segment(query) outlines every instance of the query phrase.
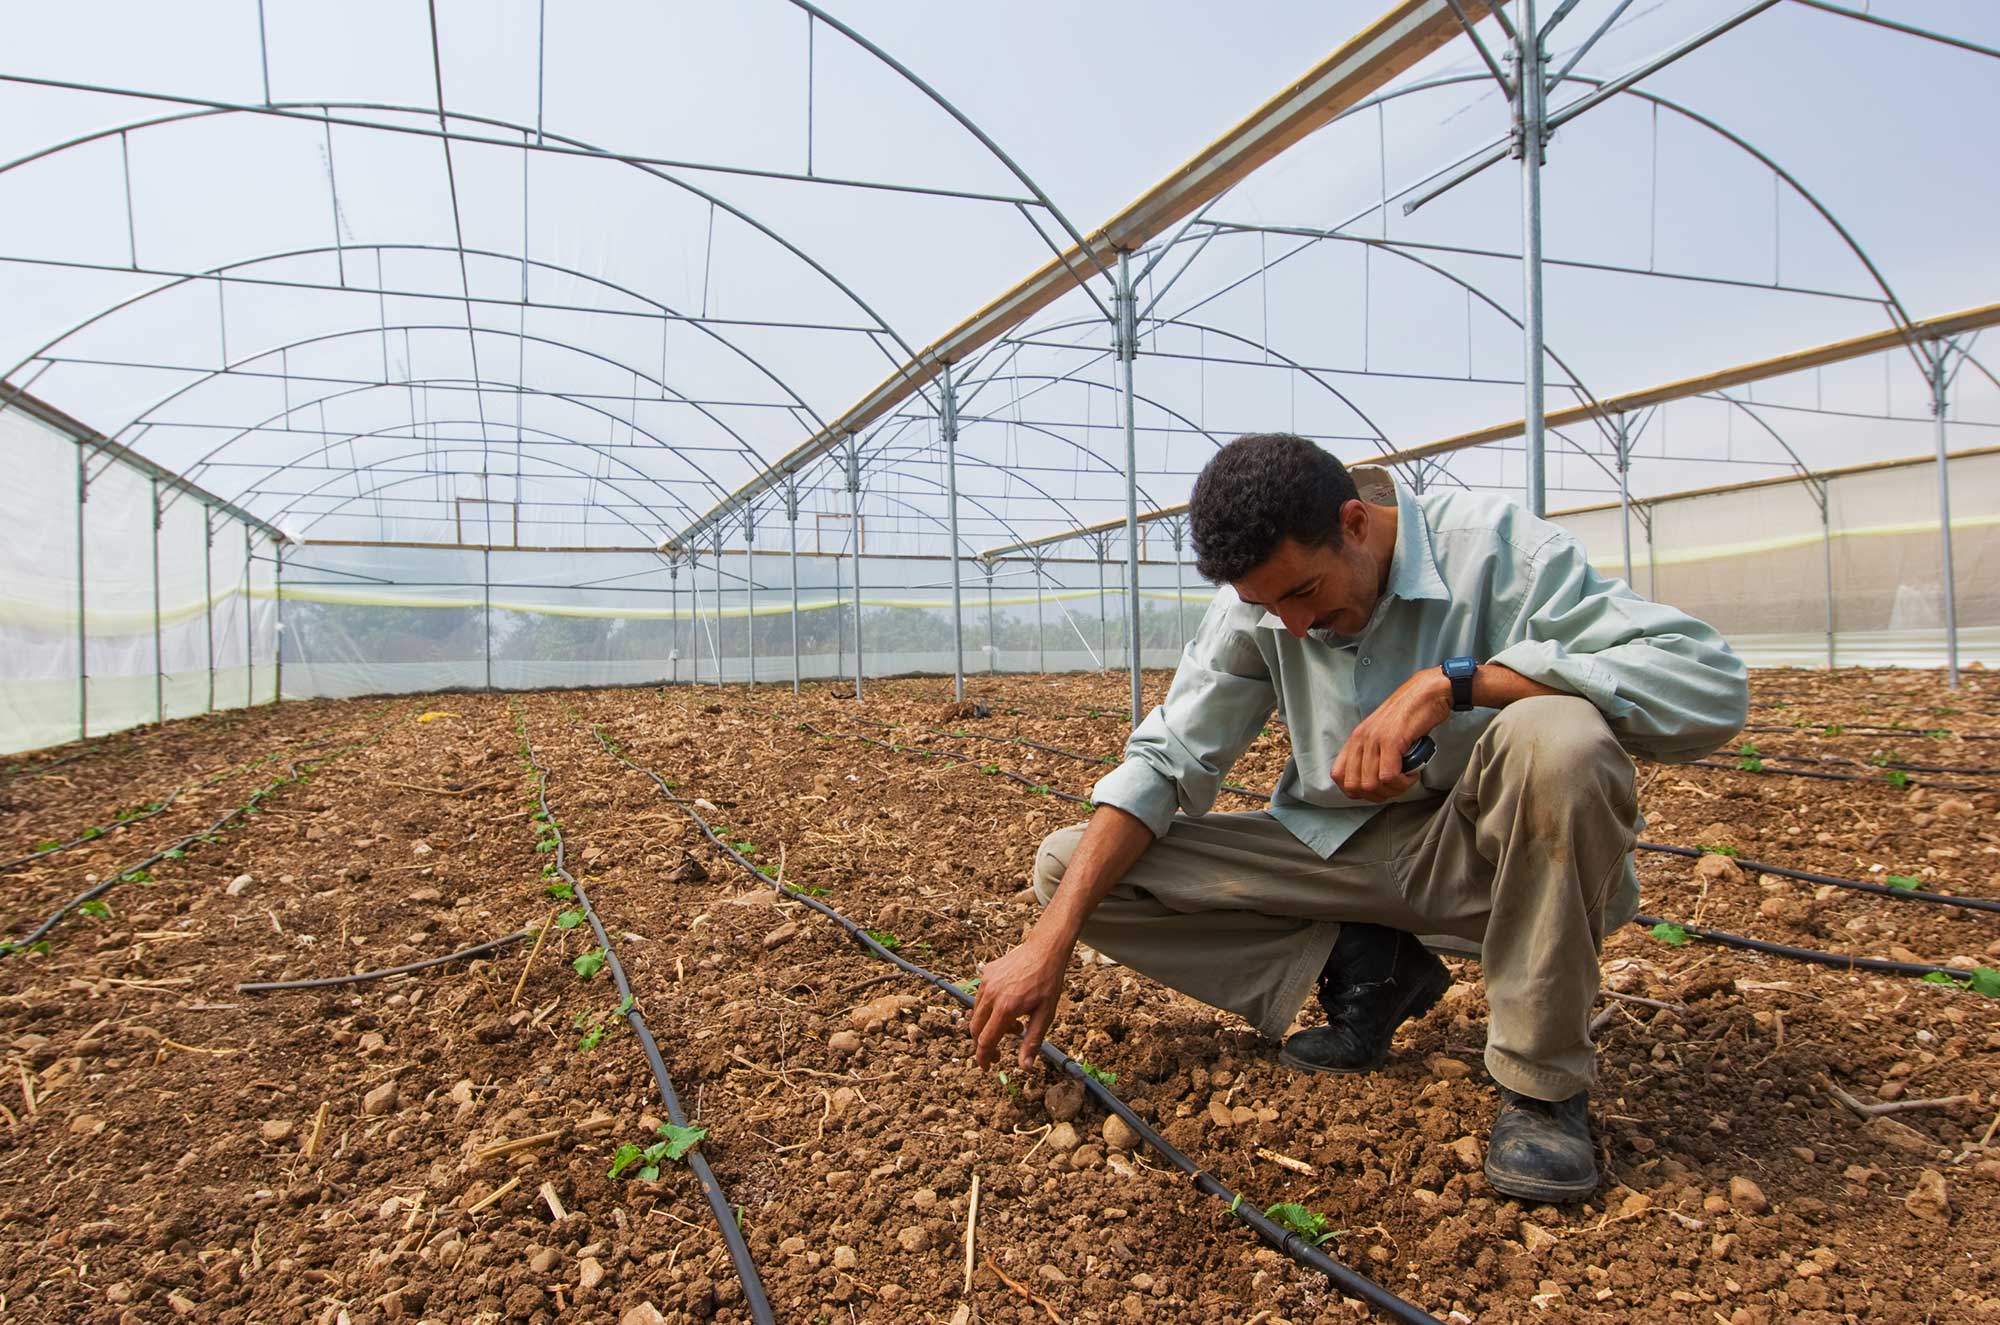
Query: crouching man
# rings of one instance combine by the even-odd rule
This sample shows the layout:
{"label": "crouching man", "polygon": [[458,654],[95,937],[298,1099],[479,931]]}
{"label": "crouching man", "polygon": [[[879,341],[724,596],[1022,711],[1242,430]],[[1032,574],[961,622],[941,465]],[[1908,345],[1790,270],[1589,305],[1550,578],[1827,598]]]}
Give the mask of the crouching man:
{"label": "crouching man", "polygon": [[[1220,588],[1180,662],[1167,697],[1132,733],[1122,765],[1097,783],[1089,822],[1051,834],[1039,848],[1034,889],[1046,908],[1024,943],[984,968],[971,1024],[976,1060],[989,1063],[1004,1035],[1021,1032],[1020,1064],[1028,1066],[1055,1013],[1077,940],[1279,1038],[1313,990],[1328,1019],[1285,1040],[1281,1061],[1304,1072],[1366,1073],[1382,1065],[1397,1027],[1435,1005],[1450,979],[1426,943],[1478,952],[1491,1013],[1484,1061],[1501,1094],[1484,1168],[1495,1189],[1532,1202],[1582,1199],[1598,1183],[1586,1109],[1595,1063],[1589,1028],[1602,938],[1638,909],[1631,852],[1639,825],[1631,754],[1686,761],[1715,750],[1742,727],[1748,702],[1745,668],[1711,627],[1593,571],[1576,539],[1505,498],[1462,490],[1413,493],[1379,469],[1355,470],[1295,435],[1248,435],[1222,448],[1199,475],[1189,505],[1198,570]],[[1210,813],[1224,776],[1276,708],[1291,732],[1291,757],[1265,811]],[[1405,754],[1428,736],[1436,753],[1407,773]]]}

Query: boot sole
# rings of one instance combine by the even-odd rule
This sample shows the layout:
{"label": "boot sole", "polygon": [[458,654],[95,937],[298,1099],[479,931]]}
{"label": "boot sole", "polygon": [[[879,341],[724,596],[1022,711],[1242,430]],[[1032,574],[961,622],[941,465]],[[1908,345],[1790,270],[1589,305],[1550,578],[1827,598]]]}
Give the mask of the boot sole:
{"label": "boot sole", "polygon": [[1341,1075],[1366,1075],[1378,1070],[1387,1061],[1389,1045],[1396,1030],[1407,1021],[1424,1015],[1439,1002],[1451,983],[1449,973],[1439,968],[1428,983],[1415,986],[1404,1004],[1398,1008],[1389,1035],[1385,1040],[1383,1051],[1368,1063],[1353,1067],[1343,1067],[1309,1063],[1281,1050],[1279,1057],[1281,1063],[1296,1070],[1316,1074]]}
{"label": "boot sole", "polygon": [[1580,1200],[1592,1194],[1600,1184],[1599,1176],[1594,1172],[1588,1180],[1571,1183],[1559,1183],[1511,1176],[1497,1173],[1487,1166],[1483,1171],[1489,1184],[1501,1194],[1518,1199],[1543,1203],[1557,1204]]}

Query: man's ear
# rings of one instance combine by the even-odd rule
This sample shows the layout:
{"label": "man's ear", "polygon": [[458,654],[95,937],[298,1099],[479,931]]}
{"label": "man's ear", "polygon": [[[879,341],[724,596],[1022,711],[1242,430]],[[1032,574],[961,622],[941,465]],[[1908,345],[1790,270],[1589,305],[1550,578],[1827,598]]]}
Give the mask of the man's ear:
{"label": "man's ear", "polygon": [[1372,513],[1365,502],[1357,498],[1352,498],[1343,503],[1339,515],[1339,524],[1344,542],[1358,544],[1363,543],[1372,518]]}

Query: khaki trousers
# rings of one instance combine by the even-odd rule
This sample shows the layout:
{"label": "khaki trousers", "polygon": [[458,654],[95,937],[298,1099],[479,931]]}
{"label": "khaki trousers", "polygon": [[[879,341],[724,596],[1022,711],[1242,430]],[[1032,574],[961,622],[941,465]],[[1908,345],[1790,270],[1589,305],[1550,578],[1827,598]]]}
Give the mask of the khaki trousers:
{"label": "khaki trousers", "polygon": [[[1135,970],[1248,1021],[1274,1040],[1283,1035],[1314,985],[1345,920],[1478,944],[1490,1009],[1485,1063],[1496,1082],[1535,1098],[1560,1100],[1589,1087],[1595,1071],[1589,1028],[1607,902],[1624,875],[1636,834],[1634,768],[1593,704],[1580,698],[1544,696],[1503,708],[1479,739],[1461,779],[1443,799],[1387,805],[1329,859],[1317,855],[1264,812],[1178,816],[1098,906],[1081,931],[1082,940]],[[1034,887],[1044,905],[1053,897],[1084,828],[1080,824],[1049,835],[1038,852]]]}

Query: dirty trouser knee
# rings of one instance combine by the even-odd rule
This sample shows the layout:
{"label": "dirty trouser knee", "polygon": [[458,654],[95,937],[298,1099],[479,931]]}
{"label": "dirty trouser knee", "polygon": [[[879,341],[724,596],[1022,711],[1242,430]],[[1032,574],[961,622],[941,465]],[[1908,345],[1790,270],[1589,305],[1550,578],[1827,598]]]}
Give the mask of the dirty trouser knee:
{"label": "dirty trouser knee", "polygon": [[[1486,1062],[1496,1081],[1537,1098],[1564,1098],[1589,1085],[1593,1070],[1588,1028],[1607,898],[1623,875],[1636,817],[1632,766],[1592,704],[1571,697],[1537,697],[1503,709],[1477,743],[1463,777],[1443,802],[1397,803],[1377,814],[1330,859],[1320,858],[1265,813],[1177,817],[1085,923],[1082,940],[1153,978],[1247,1019],[1268,1037],[1280,1037],[1311,989],[1343,921],[1373,923],[1422,934],[1439,932],[1481,945],[1492,1014]],[[1035,888],[1043,903],[1052,897],[1082,830],[1080,825],[1050,835],[1037,856]]]}

